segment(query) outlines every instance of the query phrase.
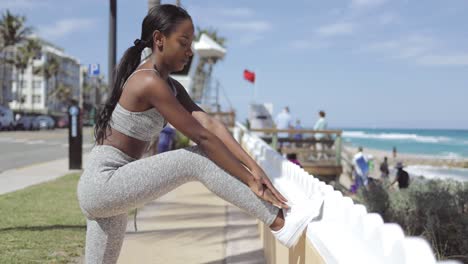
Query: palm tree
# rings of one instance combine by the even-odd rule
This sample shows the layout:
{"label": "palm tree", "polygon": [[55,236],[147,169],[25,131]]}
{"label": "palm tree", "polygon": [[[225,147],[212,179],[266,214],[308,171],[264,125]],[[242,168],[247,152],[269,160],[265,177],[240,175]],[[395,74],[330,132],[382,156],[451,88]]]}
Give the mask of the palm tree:
{"label": "palm tree", "polygon": [[[11,14],[9,10],[6,11],[2,16],[0,20],[0,41],[1,39],[0,51],[4,56],[0,59],[5,63],[7,58],[7,53],[13,48],[14,53],[14,46],[23,42],[32,31],[32,27],[26,27],[25,24],[26,19],[24,16],[20,16]],[[2,82],[0,88],[0,104],[3,104],[4,102],[3,94],[6,87],[5,76],[5,65],[3,65],[2,70]]]}
{"label": "palm tree", "polygon": [[48,105],[50,95],[54,94],[55,86],[52,90],[50,86],[50,81],[53,77],[54,81],[54,86],[58,85],[57,84],[57,77],[60,71],[60,65],[59,61],[56,57],[56,56],[50,53],[48,54],[47,55],[47,59],[45,63],[41,66],[35,69],[34,70],[34,74],[42,75],[46,81],[46,91],[45,93],[46,97],[45,101],[45,105]]}
{"label": "palm tree", "polygon": [[55,99],[60,103],[58,104],[64,104],[69,103],[72,93],[72,88],[69,86],[68,86],[61,83],[56,86],[56,88],[50,94],[51,97]]}

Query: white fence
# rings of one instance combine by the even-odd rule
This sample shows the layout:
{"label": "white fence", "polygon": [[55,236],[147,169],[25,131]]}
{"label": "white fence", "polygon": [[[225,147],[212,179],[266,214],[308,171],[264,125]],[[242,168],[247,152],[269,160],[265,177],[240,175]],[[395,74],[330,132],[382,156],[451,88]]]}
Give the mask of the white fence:
{"label": "white fence", "polygon": [[[318,193],[325,199],[320,216],[309,224],[306,232],[306,242],[316,250],[325,263],[397,263],[401,264],[412,263],[422,263],[426,264],[437,263],[460,263],[455,261],[447,261],[437,262],[430,246],[425,239],[417,237],[405,237],[403,231],[399,225],[390,223],[384,223],[380,215],[375,213],[368,213],[364,206],[353,202],[351,198],[343,196],[340,192],[309,174],[298,166],[288,161],[284,158],[258,137],[250,133],[241,124],[236,123],[233,133],[235,137],[260,165],[265,171],[277,189],[290,201],[311,196]],[[302,263],[311,263],[306,260]]]}

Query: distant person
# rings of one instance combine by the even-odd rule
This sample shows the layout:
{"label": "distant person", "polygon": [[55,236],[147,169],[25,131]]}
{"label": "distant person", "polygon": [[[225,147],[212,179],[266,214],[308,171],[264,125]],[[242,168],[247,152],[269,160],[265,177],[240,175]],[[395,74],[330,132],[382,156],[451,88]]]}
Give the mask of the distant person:
{"label": "distant person", "polygon": [[353,159],[353,172],[355,179],[355,190],[357,191],[360,187],[365,186],[367,185],[368,181],[369,168],[367,159],[363,153],[363,148],[359,146],[358,151],[354,156]]}
{"label": "distant person", "polygon": [[[326,113],[323,111],[319,111],[319,118],[316,122],[314,126],[314,130],[326,130],[328,127],[328,123],[326,119],[325,120]],[[316,135],[315,133],[315,138],[320,139],[324,137],[325,135],[321,133],[317,133]]]}
{"label": "distant person", "polygon": [[166,152],[172,150],[172,147],[174,139],[176,134],[175,129],[171,126],[173,125],[168,124],[168,125],[164,127],[160,134],[158,144],[157,152],[160,153]]}
{"label": "distant person", "polygon": [[384,160],[380,165],[381,178],[384,179],[388,179],[389,175],[388,158],[386,157],[384,157]]}
{"label": "distant person", "polygon": [[394,145],[392,152],[393,152],[393,159],[396,159],[397,155],[397,149]]}
{"label": "distant person", "polygon": [[301,164],[297,158],[297,154],[295,153],[288,153],[286,156],[287,159],[293,163],[296,164],[302,168],[302,165]]}
{"label": "distant person", "polygon": [[394,182],[398,182],[399,189],[403,189],[408,188],[410,179],[409,176],[408,172],[407,172],[402,168],[404,167],[402,162],[398,162],[396,166],[397,171],[396,176],[394,180],[391,184],[390,186],[392,186],[396,183]]}
{"label": "distant person", "polygon": [[[276,116],[275,121],[277,130],[278,129],[289,129],[293,128],[292,123],[292,119],[288,105]],[[290,133],[282,132],[277,134],[278,138],[278,139],[283,138],[288,138]],[[280,142],[280,148],[284,145],[289,145],[287,144],[282,144],[282,142]]]}
{"label": "distant person", "polygon": [[[328,122],[325,118],[326,114],[324,111],[319,111],[319,118],[316,122],[313,129],[316,130],[327,130],[328,126]],[[326,153],[323,152],[327,149],[327,144],[323,143],[316,143],[312,145],[312,149],[316,152],[316,155],[315,155],[317,159],[324,156],[327,157]],[[314,135],[315,139],[319,140],[320,141],[321,139],[328,138],[329,137],[322,133],[317,133],[315,134]],[[317,149],[321,149],[321,153],[319,154]],[[320,145],[320,148],[316,147]]]}
{"label": "distant person", "polygon": [[[294,128],[296,130],[302,130],[303,128],[301,124],[301,122],[298,118],[296,121],[296,124]],[[303,134],[301,133],[297,133],[295,134],[294,135],[294,139],[299,141],[303,139]],[[302,146],[302,142],[296,142],[296,147],[300,147]]]}

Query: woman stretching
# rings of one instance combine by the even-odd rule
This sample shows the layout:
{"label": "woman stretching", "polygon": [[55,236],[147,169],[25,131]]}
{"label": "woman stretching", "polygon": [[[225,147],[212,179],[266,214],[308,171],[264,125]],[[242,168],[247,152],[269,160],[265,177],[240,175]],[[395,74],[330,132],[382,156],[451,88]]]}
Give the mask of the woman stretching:
{"label": "woman stretching", "polygon": [[[78,197],[82,211],[87,219],[87,227],[85,257],[88,264],[101,263],[115,263],[118,258],[126,228],[128,210],[139,207],[190,181],[199,181],[218,196],[246,211],[269,226],[277,239],[290,248],[297,240],[314,215],[314,211],[307,203],[293,204],[290,209],[286,200],[274,187],[262,169],[243,150],[222,124],[209,116],[191,100],[184,87],[168,75],[173,72],[182,70],[192,55],[191,45],[194,35],[194,27],[190,16],[184,9],[171,5],[161,5],[150,10],[143,21],[141,37],[124,54],[117,68],[112,93],[98,117],[95,129],[96,145],[92,150],[78,185]],[[167,121],[197,144],[193,147],[171,151],[140,159],[148,144],[160,133]],[[140,58],[143,48],[152,48],[152,55],[140,66]]]}

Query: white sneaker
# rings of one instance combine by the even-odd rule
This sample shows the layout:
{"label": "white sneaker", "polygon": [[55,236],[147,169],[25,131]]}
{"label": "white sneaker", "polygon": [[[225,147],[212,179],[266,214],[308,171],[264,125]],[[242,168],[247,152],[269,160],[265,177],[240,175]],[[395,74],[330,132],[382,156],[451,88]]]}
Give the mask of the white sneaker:
{"label": "white sneaker", "polygon": [[319,215],[321,206],[324,200],[320,197],[317,197],[312,200],[304,200],[300,202],[297,202],[288,209],[282,209],[285,221],[284,225],[281,229],[277,231],[271,230],[271,231],[277,240],[286,247],[290,248],[296,244],[309,223],[310,223],[312,219]]}

